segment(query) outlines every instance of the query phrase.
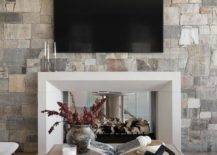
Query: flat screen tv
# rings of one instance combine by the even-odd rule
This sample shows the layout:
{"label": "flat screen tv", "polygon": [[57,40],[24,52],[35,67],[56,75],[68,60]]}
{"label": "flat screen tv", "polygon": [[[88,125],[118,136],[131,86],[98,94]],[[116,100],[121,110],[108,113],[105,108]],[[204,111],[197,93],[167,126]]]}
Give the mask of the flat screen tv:
{"label": "flat screen tv", "polygon": [[163,52],[163,0],[54,0],[54,38],[57,44],[57,52],[69,53],[104,52],[102,53],[111,52],[128,52],[136,53],[140,52],[147,53]]}

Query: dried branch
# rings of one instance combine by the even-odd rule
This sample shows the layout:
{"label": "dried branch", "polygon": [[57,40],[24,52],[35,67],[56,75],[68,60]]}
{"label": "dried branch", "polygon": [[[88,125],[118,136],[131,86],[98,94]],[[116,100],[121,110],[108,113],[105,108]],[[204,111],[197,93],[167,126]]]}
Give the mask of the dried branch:
{"label": "dried branch", "polygon": [[[59,107],[59,112],[54,110],[43,110],[42,113],[46,113],[48,117],[56,115],[57,116],[59,116],[63,118],[65,123],[66,123],[71,127],[75,125],[94,125],[96,122],[96,120],[99,116],[99,112],[101,111],[102,107],[106,100],[107,99],[103,99],[99,100],[97,99],[91,108],[89,109],[85,107],[83,109],[83,114],[81,115],[79,115],[75,106],[75,110],[76,111],[72,112],[67,103],[57,102],[57,103]],[[55,122],[51,127],[49,131],[48,130],[49,134],[52,133],[52,132],[56,126],[58,126],[60,122]]]}

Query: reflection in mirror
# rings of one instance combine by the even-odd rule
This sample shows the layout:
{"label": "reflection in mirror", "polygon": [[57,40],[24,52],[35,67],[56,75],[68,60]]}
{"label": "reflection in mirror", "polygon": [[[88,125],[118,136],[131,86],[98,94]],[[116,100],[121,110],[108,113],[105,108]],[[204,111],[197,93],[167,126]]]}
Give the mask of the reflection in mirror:
{"label": "reflection in mirror", "polygon": [[126,94],[123,98],[124,106],[124,121],[125,121],[131,118],[139,118],[144,119],[150,122],[151,120],[151,97],[150,92],[134,92],[136,93],[132,93]]}
{"label": "reflection in mirror", "polygon": [[[106,142],[124,142],[128,141],[130,137],[134,139],[136,135],[147,135],[154,139],[156,135],[155,131],[156,115],[155,101],[156,97],[154,92],[145,91],[139,92],[140,91],[128,92],[119,92],[103,91],[95,92],[79,91],[78,90],[74,91],[68,92],[68,97],[67,101],[69,104],[69,106],[76,106],[78,111],[78,112],[82,110],[84,106],[90,108],[95,102],[98,99],[106,98],[106,101],[102,107],[95,125],[93,128],[95,133],[96,133],[99,141]],[[124,139],[124,136],[120,136],[125,134],[130,135]],[[124,141],[120,141],[121,138]],[[109,140],[113,139],[113,141]]]}
{"label": "reflection in mirror", "polygon": [[149,92],[135,92],[131,93],[111,92],[103,92],[105,93],[99,92],[95,92],[93,93],[89,93],[87,102],[86,106],[89,107],[93,104],[96,98],[100,98],[104,96],[108,97],[107,98],[107,101],[105,106],[104,107],[104,113],[107,118],[117,118],[124,122],[125,121],[131,118],[137,118],[146,119],[147,121],[151,121],[151,93]]}

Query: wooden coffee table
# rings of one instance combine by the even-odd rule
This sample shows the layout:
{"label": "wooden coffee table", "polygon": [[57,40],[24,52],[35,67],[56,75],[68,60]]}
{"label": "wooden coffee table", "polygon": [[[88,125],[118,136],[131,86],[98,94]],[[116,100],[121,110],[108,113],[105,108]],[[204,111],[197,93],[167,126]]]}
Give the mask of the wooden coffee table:
{"label": "wooden coffee table", "polygon": [[[68,145],[66,144],[56,144],[58,145],[54,145],[52,149],[49,151],[48,155],[62,155],[62,149],[64,145]],[[183,155],[175,146],[171,145],[165,145],[172,150],[174,153],[175,151],[175,155]],[[100,153],[90,150],[86,153],[84,154],[80,154],[83,155],[101,155]],[[140,154],[136,152],[138,151],[133,151],[129,153],[124,154],[127,155],[142,155],[144,154]]]}

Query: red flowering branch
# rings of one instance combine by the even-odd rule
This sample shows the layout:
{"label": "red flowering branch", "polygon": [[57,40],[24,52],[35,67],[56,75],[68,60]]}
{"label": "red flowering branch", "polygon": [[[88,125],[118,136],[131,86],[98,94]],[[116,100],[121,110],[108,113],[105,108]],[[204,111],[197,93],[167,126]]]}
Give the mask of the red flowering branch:
{"label": "red flowering branch", "polygon": [[43,109],[42,113],[47,113],[48,117],[55,115],[59,115],[61,114],[56,111],[44,110]]}
{"label": "red flowering branch", "polygon": [[98,117],[99,114],[101,110],[103,105],[106,101],[106,98],[104,98],[100,100],[96,99],[95,102],[91,108],[90,108],[93,113]]}
{"label": "red flowering branch", "polygon": [[[106,99],[104,98],[100,100],[97,99],[91,108],[89,109],[85,107],[83,109],[83,114],[81,115],[80,116],[75,107],[75,112],[72,112],[67,103],[57,102],[57,103],[60,108],[59,107],[59,112],[54,110],[43,110],[42,113],[46,113],[48,117],[53,116],[59,116],[63,118],[65,123],[66,123],[71,127],[74,125],[94,125],[98,117],[103,105],[106,101]],[[55,122],[51,127],[48,132],[50,133],[48,134],[52,133],[52,132],[56,126],[57,126],[62,122]]]}

